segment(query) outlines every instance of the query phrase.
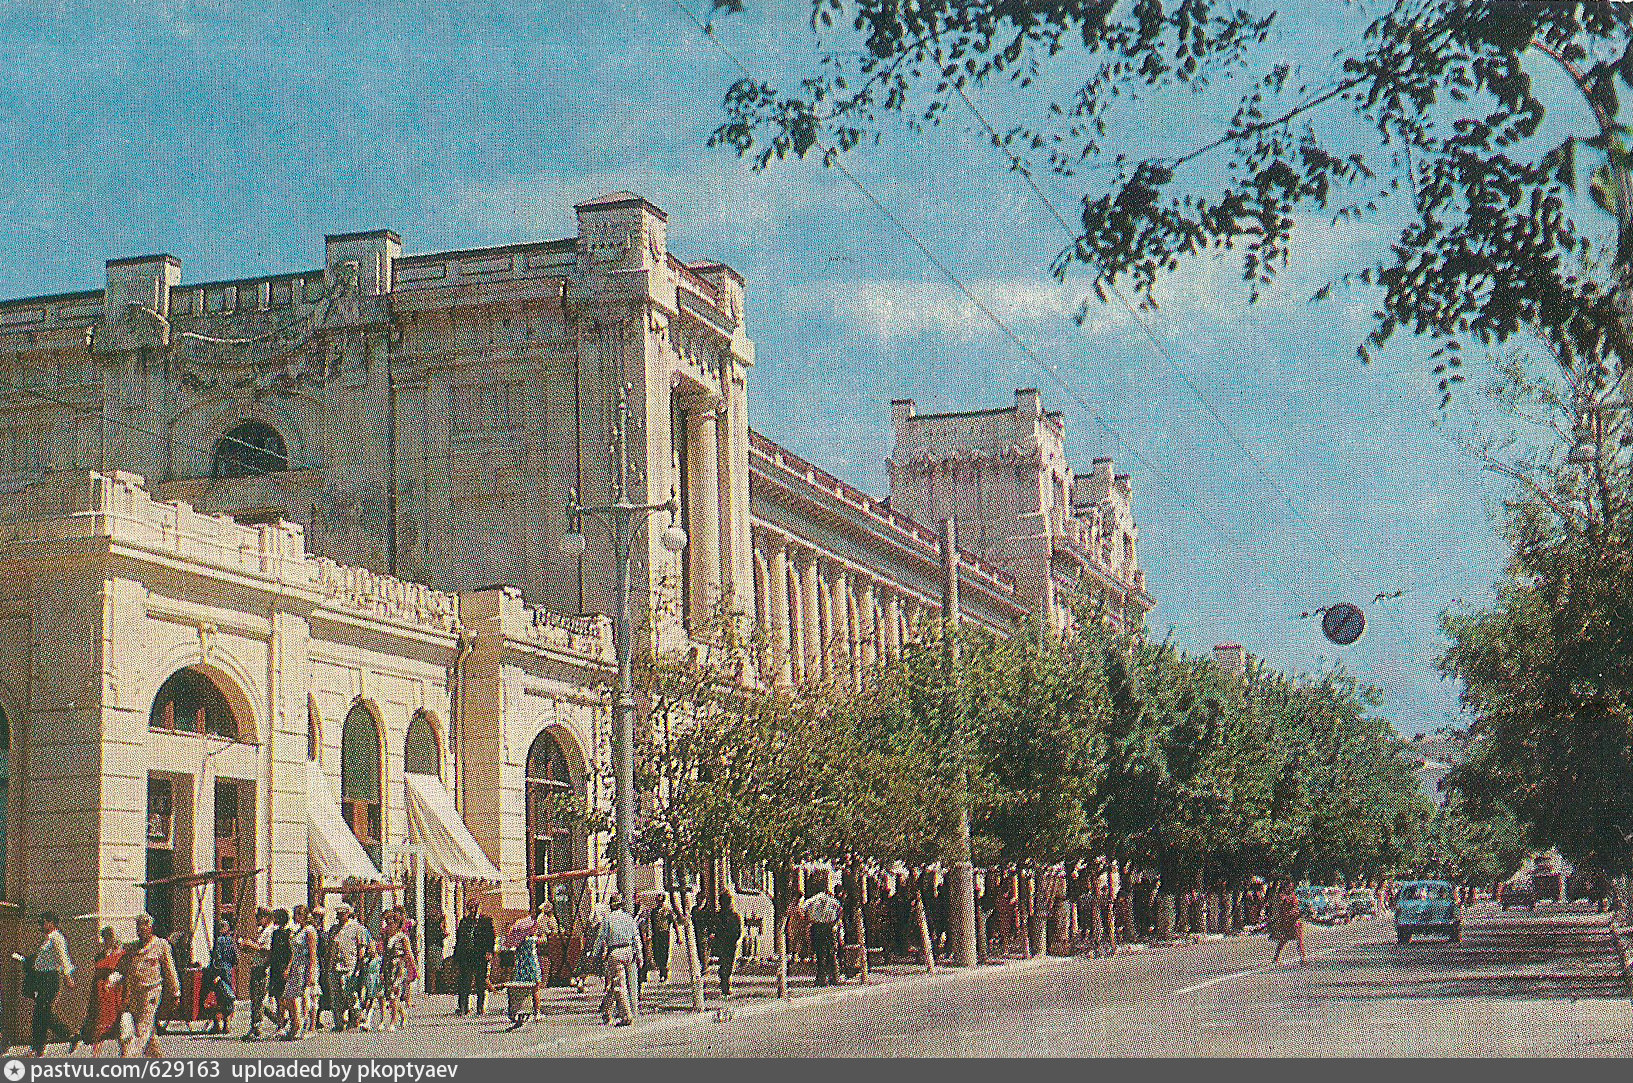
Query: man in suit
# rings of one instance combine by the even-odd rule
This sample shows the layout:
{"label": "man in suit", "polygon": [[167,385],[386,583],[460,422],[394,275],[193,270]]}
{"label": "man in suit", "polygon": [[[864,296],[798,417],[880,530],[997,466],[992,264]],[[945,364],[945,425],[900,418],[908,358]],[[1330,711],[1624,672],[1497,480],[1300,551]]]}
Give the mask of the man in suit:
{"label": "man in suit", "polygon": [[488,972],[495,945],[495,933],[492,917],[481,913],[478,901],[470,898],[466,903],[465,915],[457,925],[455,933],[454,958],[459,974],[459,997],[456,1015],[469,1014],[471,994],[475,995],[475,1012],[480,1015],[484,1011]]}

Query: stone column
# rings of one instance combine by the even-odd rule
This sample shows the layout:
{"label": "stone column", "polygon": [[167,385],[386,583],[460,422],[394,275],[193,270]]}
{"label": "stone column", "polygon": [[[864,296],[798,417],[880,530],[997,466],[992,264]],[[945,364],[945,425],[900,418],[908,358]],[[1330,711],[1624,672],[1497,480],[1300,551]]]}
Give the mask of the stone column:
{"label": "stone column", "polygon": [[836,624],[833,603],[833,591],[831,575],[819,567],[817,596],[819,669],[824,679],[830,678],[834,670],[834,641]]}
{"label": "stone column", "polygon": [[709,405],[688,408],[686,415],[691,494],[688,548],[691,561],[692,624],[694,628],[707,626],[713,622],[721,599],[720,498],[718,456],[717,414]]}
{"label": "stone column", "polygon": [[844,673],[848,680],[854,669],[851,648],[851,632],[849,608],[849,573],[837,568],[831,582],[832,642],[832,653],[836,673]]}
{"label": "stone column", "polygon": [[889,657],[893,659],[899,657],[903,638],[901,632],[901,607],[899,594],[887,588],[884,593],[884,647]]}
{"label": "stone column", "polygon": [[787,561],[787,580],[788,620],[786,628],[791,678],[796,684],[804,681],[806,669],[806,641],[804,619],[805,603],[802,577],[798,564],[798,554],[790,552]]}
{"label": "stone column", "polygon": [[819,678],[823,671],[823,631],[821,593],[818,559],[814,551],[801,554],[802,563],[803,593],[802,601],[804,632],[805,678],[809,680]]}
{"label": "stone column", "polygon": [[792,680],[791,655],[792,641],[790,637],[787,554],[785,542],[781,538],[766,536],[768,597],[765,601],[767,608],[760,611],[765,625],[769,630],[769,637],[774,656],[774,681],[785,686]]}
{"label": "stone column", "polygon": [[861,662],[864,670],[871,671],[878,663],[878,624],[874,585],[870,579],[863,579],[860,585],[859,607],[860,617]]}

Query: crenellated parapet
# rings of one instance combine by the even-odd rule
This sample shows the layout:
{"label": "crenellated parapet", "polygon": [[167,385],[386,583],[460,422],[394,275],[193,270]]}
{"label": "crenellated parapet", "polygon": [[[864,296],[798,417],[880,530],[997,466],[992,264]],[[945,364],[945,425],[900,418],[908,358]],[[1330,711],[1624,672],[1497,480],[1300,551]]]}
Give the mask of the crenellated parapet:
{"label": "crenellated parapet", "polygon": [[455,595],[435,590],[427,586],[379,574],[364,568],[342,565],[326,558],[316,558],[313,562],[315,569],[315,586],[322,594],[327,604],[367,616],[415,625],[441,632],[454,632],[459,624],[458,599]]}

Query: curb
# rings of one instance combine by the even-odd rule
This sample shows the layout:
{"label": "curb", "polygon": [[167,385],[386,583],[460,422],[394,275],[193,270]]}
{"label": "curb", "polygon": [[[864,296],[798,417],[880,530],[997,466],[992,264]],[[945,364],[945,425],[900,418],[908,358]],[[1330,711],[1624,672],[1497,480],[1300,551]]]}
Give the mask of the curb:
{"label": "curb", "polygon": [[1633,935],[1633,927],[1618,927],[1613,919],[1606,925],[1617,951],[1617,956],[1624,981],[1628,988],[1630,999],[1633,999],[1633,958],[1629,947],[1628,938]]}
{"label": "curb", "polygon": [[[972,970],[940,966],[935,974],[924,973],[883,982],[849,986],[814,995],[789,998],[773,997],[735,1004],[720,1004],[702,1013],[685,1012],[637,1024],[641,1033],[665,1032],[679,1028],[707,1023],[719,1024],[795,1007],[808,1005],[819,1006],[894,989],[915,988],[956,979],[976,980],[988,975],[1048,969],[1080,960],[1080,956],[1045,956],[981,965]],[[505,1054],[514,1057],[549,1055],[566,1055],[577,1046],[594,1044],[620,1033],[620,1029],[602,1028],[595,1033],[551,1039]]]}

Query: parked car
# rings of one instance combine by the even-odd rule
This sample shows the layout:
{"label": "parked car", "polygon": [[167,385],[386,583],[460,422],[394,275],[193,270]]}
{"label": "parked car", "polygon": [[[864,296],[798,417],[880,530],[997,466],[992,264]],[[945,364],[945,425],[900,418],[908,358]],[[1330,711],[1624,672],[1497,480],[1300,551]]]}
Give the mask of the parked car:
{"label": "parked car", "polygon": [[1346,905],[1351,916],[1356,918],[1377,916],[1377,901],[1373,892],[1363,888],[1349,890],[1345,897]]}
{"label": "parked car", "polygon": [[1296,895],[1305,919],[1321,924],[1333,924],[1342,919],[1342,913],[1331,893],[1331,889],[1317,885],[1304,885],[1296,889]]}
{"label": "parked car", "polygon": [[1398,941],[1403,944],[1408,943],[1414,935],[1431,934],[1445,935],[1453,943],[1460,942],[1462,925],[1461,916],[1454,887],[1446,881],[1414,881],[1402,884],[1395,906],[1395,926]]}
{"label": "parked car", "polygon": [[1523,907],[1529,910],[1534,910],[1536,905],[1536,893],[1532,884],[1524,880],[1503,882],[1498,889],[1498,900],[1502,909]]}

